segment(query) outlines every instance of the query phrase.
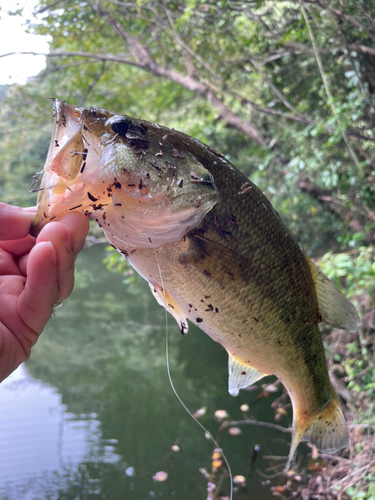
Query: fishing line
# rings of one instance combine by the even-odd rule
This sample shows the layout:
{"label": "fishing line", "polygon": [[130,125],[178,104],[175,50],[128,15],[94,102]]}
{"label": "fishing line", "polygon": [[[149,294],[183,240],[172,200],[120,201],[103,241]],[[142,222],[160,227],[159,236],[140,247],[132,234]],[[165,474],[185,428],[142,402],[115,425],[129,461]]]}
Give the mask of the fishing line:
{"label": "fishing line", "polygon": [[[222,456],[226,465],[229,474],[230,484],[230,500],[233,500],[233,477],[230,465],[222,449],[217,442],[210,433],[203,425],[190,411],[182,400],[177,391],[172,380],[170,371],[169,354],[169,340],[168,315],[167,310],[164,306],[165,313],[166,329],[166,341],[165,345],[166,359],[167,372],[170,385],[176,397],[184,409],[190,416],[201,428],[209,438],[215,446],[215,447],[219,449]],[[164,301],[166,305],[167,303],[163,279],[159,262],[157,255],[156,249],[154,249],[155,256],[161,282],[162,292],[164,296]]]}

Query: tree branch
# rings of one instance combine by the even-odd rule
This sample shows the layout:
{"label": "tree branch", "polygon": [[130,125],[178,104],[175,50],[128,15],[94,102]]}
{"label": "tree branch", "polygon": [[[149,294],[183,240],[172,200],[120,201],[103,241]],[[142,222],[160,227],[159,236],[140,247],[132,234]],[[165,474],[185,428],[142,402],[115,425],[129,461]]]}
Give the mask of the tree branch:
{"label": "tree branch", "polygon": [[105,61],[102,61],[101,67],[99,72],[97,74],[84,93],[80,98],[79,101],[79,105],[83,107],[90,93],[97,84],[103,75],[105,71]]}
{"label": "tree branch", "polygon": [[33,14],[37,15],[43,13],[48,10],[52,9],[62,2],[62,4],[58,6],[60,8],[67,3],[68,3],[69,0],[55,0],[55,1],[45,6],[38,10]]}
{"label": "tree branch", "polygon": [[[295,50],[297,54],[301,52],[307,52],[314,53],[312,47],[306,45],[298,42],[286,42],[284,46],[289,47]],[[360,52],[366,53],[372,56],[375,56],[375,49],[371,47],[364,45],[356,43],[352,43],[347,46],[348,49]],[[344,50],[344,46],[339,46],[335,47],[324,47],[326,48],[319,47],[319,54],[329,54],[334,52],[340,52],[340,53]]]}
{"label": "tree branch", "polygon": [[21,52],[13,52],[2,54],[0,54],[0,58],[15,55],[41,55],[47,57],[82,57],[99,60],[100,61],[109,61],[118,62],[135,66],[140,67],[131,60],[126,58],[131,54],[124,54],[123,56],[117,55],[108,54],[92,53],[81,51],[54,51],[47,53],[27,51],[23,51]]}
{"label": "tree branch", "polygon": [[114,30],[128,45],[135,60],[132,65],[150,72],[156,76],[164,77],[199,95],[208,99],[212,106],[216,108],[225,121],[252,139],[260,145],[266,148],[266,144],[260,133],[252,124],[245,122],[235,113],[226,106],[221,98],[215,95],[213,91],[205,85],[188,75],[183,75],[169,68],[160,65],[154,61],[145,47],[134,37],[129,35],[115,19],[99,5],[94,4],[89,0],[87,1],[92,7],[101,17],[105,17],[108,23]]}
{"label": "tree branch", "polygon": [[170,35],[181,47],[183,49],[196,59],[204,67],[214,76],[218,79],[218,76],[208,63],[192,50],[181,38],[176,31],[170,11],[166,8],[165,10],[170,24],[172,29],[165,28],[169,33]]}
{"label": "tree branch", "polygon": [[369,47],[361,44],[353,43],[355,44],[350,44],[349,43],[348,48],[355,51],[359,51],[365,53],[366,53],[372,56],[375,56],[375,48]]}
{"label": "tree branch", "polygon": [[[225,106],[222,100],[216,97],[214,88],[210,88],[210,84],[206,82],[203,85],[195,80],[190,76],[181,75],[158,65],[156,65],[155,71],[150,71],[157,76],[165,76],[191,91],[208,98],[213,106],[218,110],[220,114],[229,124],[255,140],[264,147],[266,144],[255,127],[248,123],[243,122],[239,116],[235,114]],[[28,51],[26,52],[13,52],[0,54],[0,58],[15,55],[41,55],[48,58],[71,57],[80,57],[102,61],[116,62],[147,70],[143,65],[130,59],[131,54],[120,55],[93,53],[81,51],[53,51],[48,53],[34,52]],[[242,104],[248,104],[258,111],[307,125],[317,125],[317,122],[303,115],[299,116],[284,113],[274,109],[260,106],[254,102],[232,91],[228,91],[216,89],[216,92],[230,95],[241,100]],[[345,135],[356,138],[362,141],[375,142],[375,137],[369,137],[349,128]],[[56,71],[80,64],[85,64],[89,61],[67,65],[51,70]],[[327,133],[334,133],[333,129],[328,127],[324,127]]]}
{"label": "tree branch", "polygon": [[260,66],[254,59],[249,56],[249,60],[250,62],[263,79],[273,91],[274,93],[284,105],[286,107],[289,109],[296,115],[303,117],[303,114],[302,114],[291,104],[289,102],[282,93],[274,84],[270,78],[266,75]]}
{"label": "tree branch", "polygon": [[[331,191],[322,188],[312,182],[308,176],[303,175],[298,180],[296,186],[303,192],[307,194],[329,208],[333,212],[337,214],[344,224],[354,232],[359,232],[365,230],[365,219],[373,220],[373,214],[370,210],[368,213],[363,212],[354,205],[347,209],[344,202],[333,196]],[[374,243],[375,229],[372,229],[364,238],[368,243]]]}
{"label": "tree branch", "polygon": [[47,68],[43,70],[43,75],[47,75],[52,74],[59,71],[63,71],[70,68],[86,65],[93,64],[97,64],[97,60],[84,60],[82,61],[78,61],[73,63],[57,65],[57,66]]}
{"label": "tree branch", "polygon": [[339,18],[345,20],[353,26],[358,29],[364,32],[368,33],[369,38],[375,39],[375,34],[371,33],[369,29],[361,24],[353,17],[344,13],[344,12],[334,8],[331,6],[320,0],[310,0],[305,3],[309,3],[317,5],[323,9],[327,9]]}

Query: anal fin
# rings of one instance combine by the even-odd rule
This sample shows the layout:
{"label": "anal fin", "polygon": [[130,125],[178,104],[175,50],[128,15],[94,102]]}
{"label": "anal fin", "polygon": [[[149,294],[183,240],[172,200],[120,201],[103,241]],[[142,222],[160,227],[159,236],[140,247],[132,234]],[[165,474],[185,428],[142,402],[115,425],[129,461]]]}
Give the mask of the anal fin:
{"label": "anal fin", "polygon": [[228,369],[229,373],[228,388],[229,392],[233,397],[239,394],[239,390],[247,387],[253,384],[260,379],[267,375],[257,370],[249,365],[242,362],[237,359],[232,355],[228,351],[229,358]]}
{"label": "anal fin", "polygon": [[184,334],[188,333],[188,325],[186,317],[178,305],[168,293],[163,290],[160,286],[149,283],[150,288],[152,293],[156,299],[158,303],[162,306],[174,317],[178,324],[180,328],[181,333]]}

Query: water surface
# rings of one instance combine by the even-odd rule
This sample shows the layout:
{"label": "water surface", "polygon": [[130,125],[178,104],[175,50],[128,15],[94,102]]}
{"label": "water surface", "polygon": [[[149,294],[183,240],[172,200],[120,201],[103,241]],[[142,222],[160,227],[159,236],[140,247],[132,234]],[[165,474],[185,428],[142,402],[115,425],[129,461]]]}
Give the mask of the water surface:
{"label": "water surface", "polygon": [[[81,500],[85,499],[122,500],[146,500],[151,498],[189,500],[203,500],[207,498],[207,480],[199,469],[211,470],[214,446],[184,410],[172,392],[167,376],[165,354],[165,314],[150,293],[148,285],[140,279],[134,283],[123,284],[130,278],[108,272],[102,263],[106,245],[97,245],[84,250],[78,259],[76,286],[72,296],[58,309],[33,350],[31,360],[0,386],[0,498],[6,500]],[[263,391],[261,384],[272,382],[272,378],[262,380],[255,391],[242,391],[235,399],[227,393],[227,356],[224,350],[201,331],[191,326],[188,335],[182,337],[173,319],[169,316],[171,374],[178,392],[192,413],[205,406],[207,412],[199,419],[219,441],[227,456],[234,475],[246,476],[247,488],[236,492],[235,499],[255,498],[262,500],[274,498],[264,477],[269,463],[263,455],[287,455],[289,436],[273,429],[242,425],[242,433],[233,437],[214,416],[216,410],[226,410],[232,420],[242,420],[244,416],[240,408],[245,403],[250,406],[247,416],[274,423],[275,410],[270,407],[273,398],[281,395],[281,389],[271,397],[256,399]],[[152,479],[158,471],[165,471],[169,476],[163,483]],[[277,423],[288,427],[291,418],[290,413]],[[229,483],[225,478],[222,488],[222,494],[229,492]],[[255,445],[261,446],[253,465]],[[217,483],[222,469],[220,468],[213,481]],[[172,445],[178,445],[179,451],[172,451]]]}

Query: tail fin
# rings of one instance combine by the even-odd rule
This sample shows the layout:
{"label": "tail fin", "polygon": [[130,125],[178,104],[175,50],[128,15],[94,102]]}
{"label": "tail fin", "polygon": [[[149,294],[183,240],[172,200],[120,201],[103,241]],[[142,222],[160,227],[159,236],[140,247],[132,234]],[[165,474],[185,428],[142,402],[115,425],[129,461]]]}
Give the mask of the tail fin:
{"label": "tail fin", "polygon": [[298,420],[298,415],[294,418],[293,429],[293,434],[291,446],[286,467],[287,471],[290,467],[297,447],[301,440],[308,441],[316,446],[318,450],[327,453],[334,453],[347,446],[349,442],[348,430],[343,412],[337,396],[335,392],[332,400],[323,410],[309,419],[306,424],[301,425]]}

